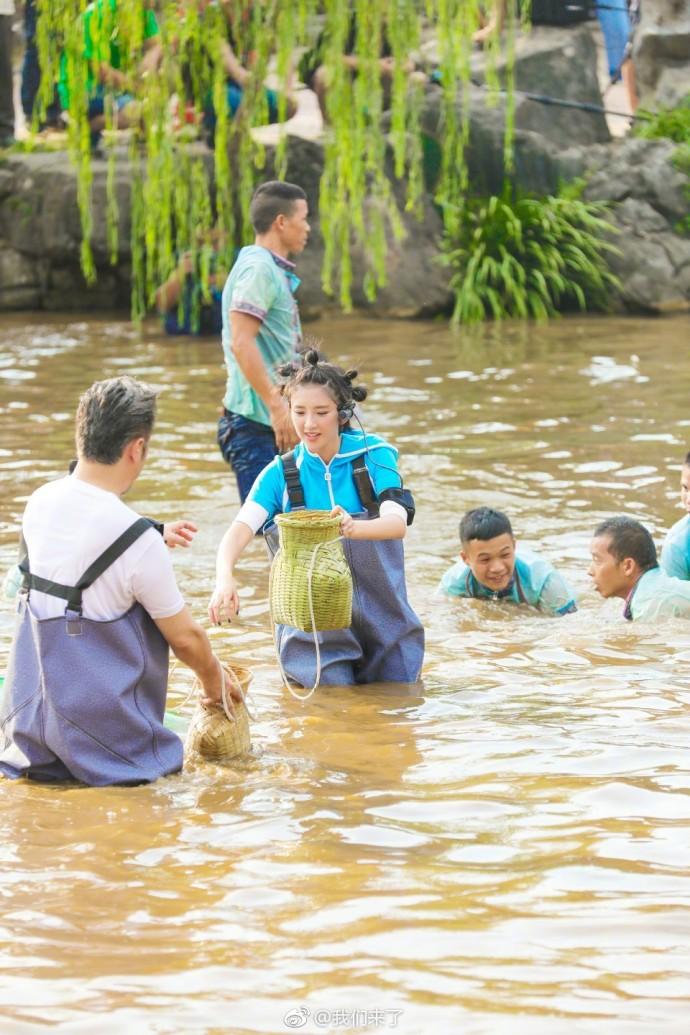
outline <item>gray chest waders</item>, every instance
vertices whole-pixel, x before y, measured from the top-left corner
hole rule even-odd
[[[350,628],[316,633],[305,633],[287,626],[276,625],[274,634],[281,669],[289,681],[313,690],[318,685],[351,685],[378,682],[416,683],[420,677],[424,651],[424,631],[408,600],[404,574],[404,554],[401,540],[368,541],[344,539],[342,545],[352,573],[353,585],[353,618]],[[378,516],[378,504],[363,457],[353,461],[353,477],[365,511],[358,519],[367,520]],[[291,509],[303,509],[305,505],[304,493],[292,452],[281,457]],[[274,555],[278,547],[277,529],[273,525],[264,533],[269,554]]]
[[[14,636],[0,711],[0,771],[13,778],[24,776],[46,781],[78,780],[93,786],[146,783],[182,768],[182,743],[177,736],[163,726],[168,670],[168,645],[148,613],[137,602],[124,616],[108,621],[95,621],[82,617],[82,593],[152,525],[145,519],[138,519],[90,566],[75,586],[65,586],[31,573],[27,555],[20,564],[25,586],[19,596]],[[32,613],[30,598],[32,589],[65,600],[64,616],[40,620]]]

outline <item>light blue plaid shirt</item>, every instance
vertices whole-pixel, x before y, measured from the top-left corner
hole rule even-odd
[[[270,378],[275,381],[277,367],[293,358],[301,344],[302,336],[298,309],[294,294],[300,282],[294,272],[294,264],[258,244],[242,248],[225,284],[222,296],[222,343],[228,375],[224,405],[227,410],[263,424],[271,426],[267,408],[242,373],[232,353],[230,315],[232,310],[256,317],[261,322],[256,341]]]

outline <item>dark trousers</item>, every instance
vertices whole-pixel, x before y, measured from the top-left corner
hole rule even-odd
[[[273,431],[271,427],[225,410],[218,423],[217,440],[223,457],[231,467],[236,477],[241,503],[245,501],[257,477],[272,460],[278,451]]]
[[[37,21],[38,14],[35,0],[26,0],[24,19],[25,49],[21,72],[20,94],[22,109],[28,123],[31,124],[36,97],[39,89],[41,76],[36,39]],[[60,107],[56,90],[53,90],[53,102],[48,105],[45,114],[45,125],[57,125],[60,113]]]
[[[14,113],[12,63],[12,15],[0,15],[0,145],[7,143],[14,137]]]

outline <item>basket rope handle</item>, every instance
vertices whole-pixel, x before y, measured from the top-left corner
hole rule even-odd
[[[226,679],[229,677],[235,688],[239,693],[241,701],[245,708],[249,717],[252,721],[256,721],[255,717],[249,709],[247,703],[248,693],[243,690],[242,685],[237,675],[231,665],[224,665],[219,662],[221,669],[221,702],[227,718],[231,721],[236,721],[235,708],[235,704],[230,694]]]
[[[313,549],[307,574],[307,581],[309,609],[315,648],[316,660],[316,673],[314,685],[306,694],[298,694],[288,680],[280,658],[280,652],[277,637],[277,628],[271,611],[271,620],[276,658],[284,685],[295,699],[303,702],[309,700],[319,685],[321,674],[321,661],[320,648],[315,620],[313,593],[313,576],[318,550],[323,546],[345,538],[342,535],[333,539],[317,543]],[[282,548],[278,548],[271,567],[269,577],[269,600],[270,598],[273,569]]]
[[[230,722],[236,722],[235,707],[226,682],[228,677],[238,691],[249,718],[256,722],[255,717],[247,706],[247,700],[248,694],[243,691],[241,683],[231,665],[226,666],[216,657],[219,666],[221,678],[221,695],[219,704]],[[203,686],[196,675],[190,689],[179,707],[184,708]]]

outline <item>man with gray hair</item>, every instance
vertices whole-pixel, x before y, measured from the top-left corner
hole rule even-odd
[[[77,465],[71,475],[45,484],[30,496],[23,518],[23,589],[18,598],[16,626],[0,713],[0,772],[12,778],[23,776],[45,781],[79,780],[91,785],[144,783],[182,769],[182,741],[163,725],[168,673],[168,648],[198,675],[207,705],[220,700],[222,672],[205,632],[192,618],[177,587],[171,563],[162,538],[147,519],[138,517],[121,499],[143,470],[155,417],[156,393],[152,388],[126,376],[94,383],[80,399],[76,420]]]

